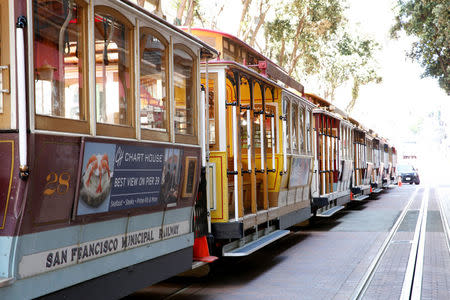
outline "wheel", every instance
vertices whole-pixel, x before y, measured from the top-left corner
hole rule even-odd
[[[420,181],[415,182],[416,185],[419,185],[420,183]]]
[[[413,185],[414,182],[410,182],[410,185]]]

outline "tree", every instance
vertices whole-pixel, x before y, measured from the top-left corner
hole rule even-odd
[[[266,18],[267,14],[273,5],[273,1],[269,0],[257,0],[255,3],[250,0],[242,0],[243,7],[237,35],[239,37],[253,47],[255,46],[257,40],[257,36],[260,31],[264,26],[266,22]],[[252,14],[253,11],[255,15]]]
[[[137,4],[143,8],[145,8],[151,10],[153,13],[162,18],[166,18],[165,17],[162,11],[161,2],[160,0],[137,0]]]
[[[302,73],[314,73],[318,65],[319,61],[317,55],[320,49],[321,41],[328,39],[341,26],[344,20],[343,13],[344,8],[339,0],[286,0],[283,4],[278,6],[275,19],[269,22],[265,26],[265,33],[267,52],[268,56],[275,59],[278,64],[287,70],[289,75],[297,75],[300,70],[300,64],[303,68]]]
[[[248,13],[252,0],[241,0],[243,5],[243,8],[241,13],[241,17],[237,34],[238,37],[241,37],[243,31],[246,26],[246,24],[248,21]]]
[[[353,109],[358,99],[360,87],[371,82],[380,83],[382,79],[377,73],[377,64],[374,56],[379,49],[379,45],[372,39],[362,37],[356,34],[352,35],[345,31],[345,28],[341,28],[331,39],[326,41],[320,48],[319,57],[320,57],[318,71],[315,77],[317,81],[321,83],[321,91],[326,99],[334,101],[337,88],[348,82],[352,82],[352,97],[345,110],[350,113]]]
[[[180,26],[181,25],[190,27],[192,26],[194,22],[194,17],[198,17],[202,22],[200,14],[198,10],[199,9],[198,0],[180,0],[177,4],[177,12],[176,17],[174,21],[174,25]],[[182,22],[183,17],[185,13],[185,12],[187,8],[186,16],[184,20],[184,22]]]
[[[395,24],[391,29],[391,36],[398,39],[398,33],[403,30],[408,35],[417,37],[418,40],[412,44],[412,48],[408,54],[412,59],[418,61],[425,70],[422,76],[437,78],[440,86],[450,95],[450,15],[450,4],[449,0],[398,0],[397,5],[398,10]]]

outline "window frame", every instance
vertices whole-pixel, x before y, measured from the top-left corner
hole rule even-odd
[[[175,63],[174,58],[176,49],[184,51],[187,54],[192,58],[193,62],[192,81],[193,79],[193,120],[192,124],[193,128],[193,135],[177,133],[174,125],[174,129],[175,143],[192,144],[198,145],[198,89],[199,85],[198,80],[198,58],[196,54],[188,47],[184,44],[180,43],[173,44],[173,49],[171,58],[173,63],[172,62],[172,66],[173,71],[172,82],[175,74]],[[176,109],[175,98],[175,87],[174,83],[170,85],[173,86],[173,97],[171,97],[173,100],[173,115],[175,116]],[[173,124],[175,124],[175,120],[173,120]]]
[[[135,111],[136,107],[135,90],[136,77],[135,72],[136,67],[134,62],[135,60],[135,33],[136,29],[133,23],[125,16],[114,8],[103,5],[95,5],[93,12],[95,22],[95,14],[109,14],[116,18],[120,22],[129,27],[129,41],[130,65],[129,76],[130,84],[129,91],[130,99],[127,99],[127,117],[129,121],[129,125],[102,123],[97,121],[97,110],[95,113],[95,117],[96,131],[97,135],[102,136],[128,138],[136,138],[136,116]],[[95,46],[94,47],[94,60],[93,64],[94,80],[94,89],[96,84],[96,75]],[[97,99],[94,94],[94,98],[90,100],[95,103],[95,108],[97,105]],[[94,25],[93,41],[95,45],[95,24]]]
[[[291,116],[292,114],[291,123],[291,138],[290,136],[291,142],[291,153],[296,154],[302,153],[299,150],[299,112],[298,114],[299,108],[299,104],[295,101],[291,101]],[[292,138],[296,138],[295,139],[296,146],[294,148],[294,139]],[[296,115],[296,123],[294,127],[294,121]],[[294,129],[296,130],[294,134]]]
[[[32,85],[33,89],[34,121],[35,125],[35,129],[40,130],[86,134],[90,132],[90,121],[89,98],[90,85],[89,80],[89,69],[88,32],[88,12],[89,6],[85,1],[79,0],[74,0],[75,4],[82,8],[81,21],[81,48],[83,52],[82,62],[78,68],[84,71],[82,75],[83,85],[82,93],[79,94],[79,106],[80,120],[72,119],[56,116],[51,116],[41,115],[36,113],[36,75],[34,70],[36,67],[36,62],[33,58],[33,81]],[[33,39],[31,43],[33,56],[34,58],[34,45],[35,41],[33,32]],[[33,10],[33,23],[35,19],[34,10]]]
[[[137,60],[140,65],[141,55],[142,57],[140,40],[141,34],[145,34],[147,33],[151,34],[160,40],[161,43],[165,46],[165,50],[164,50],[166,57],[165,61],[166,65],[165,75],[166,77],[166,88],[165,86],[166,94],[166,116],[165,127],[166,131],[159,130],[150,128],[143,128],[140,123],[140,114],[141,110],[140,97],[140,84],[141,70],[139,67],[139,74],[137,74],[138,77],[136,81],[138,85],[138,95],[139,101],[136,101],[139,103],[138,108],[139,112],[137,122],[139,122],[140,131],[141,139],[146,140],[166,141],[167,143],[170,139],[172,128],[171,124],[173,121],[171,112],[172,108],[171,97],[174,92],[171,88],[170,67],[170,43],[161,33],[154,29],[150,27],[144,25],[139,27],[138,35],[139,39],[138,43],[139,43],[138,55]]]
[[[212,72],[208,72],[208,81],[213,81],[214,95],[214,113],[215,135],[215,144],[210,143],[209,136],[205,138],[207,138],[208,143],[210,151],[220,151],[220,146],[219,123],[219,110],[218,84],[219,86],[218,80],[219,76],[218,72],[214,71]],[[208,84],[208,90],[210,93],[209,83],[206,82],[206,78],[205,73],[200,73],[201,77],[200,80],[205,82],[205,85]],[[208,133],[210,133],[209,122],[210,121],[209,116],[209,111],[208,116],[204,118],[208,127]],[[204,99],[209,101],[209,95],[204,95],[208,98]],[[208,108],[210,107],[208,104]]]

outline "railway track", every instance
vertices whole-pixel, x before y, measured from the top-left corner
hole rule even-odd
[[[411,245],[405,273],[399,299],[403,300],[410,299],[421,299],[425,251],[425,244],[427,228],[428,207],[430,195],[430,188],[421,189],[423,192],[420,201],[420,208],[415,226],[413,238],[409,241],[400,241],[403,242],[409,242]],[[391,245],[395,243],[394,238],[399,231],[400,225],[404,222],[408,212],[414,210],[412,207],[414,201],[419,198],[418,193],[419,189],[416,189],[409,199],[406,205],[386,238],[377,254],[351,297],[352,300],[364,299],[376,273],[384,259],[386,253]],[[437,199],[446,238],[447,247],[450,252],[449,235],[449,228],[443,204]]]

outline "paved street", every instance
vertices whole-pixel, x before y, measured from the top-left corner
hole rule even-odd
[[[450,186],[442,186],[433,187],[404,185],[386,191],[374,199],[352,205],[331,218],[317,220],[313,226],[299,227],[292,228],[292,233],[280,240],[243,259],[222,259],[214,265],[208,276],[199,278],[177,277],[140,291],[129,297],[131,299],[351,299],[362,284],[375,259],[379,259],[359,297],[363,299],[399,299],[402,294],[409,293],[411,286],[407,279],[412,274],[421,274],[420,287],[421,299],[450,299],[450,254],[446,238],[445,223],[441,221],[441,215],[450,218]],[[419,236],[422,217],[424,221],[423,227],[426,232]],[[440,212],[441,206],[445,213]],[[418,267],[421,271],[414,272]],[[420,242],[422,237],[422,251]]]

